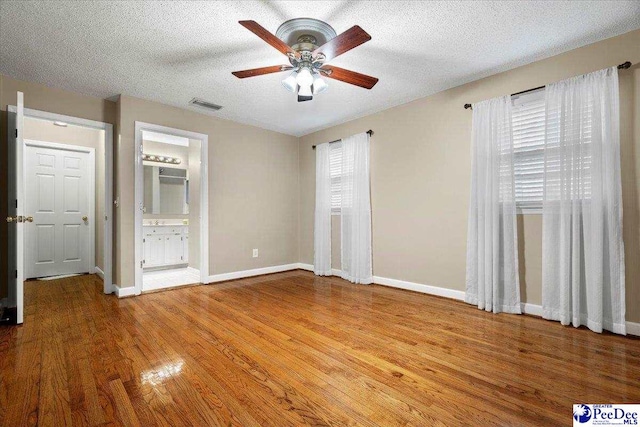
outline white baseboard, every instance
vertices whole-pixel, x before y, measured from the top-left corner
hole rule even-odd
[[[640,336],[640,323],[626,321],[626,333],[629,335]]]
[[[95,266],[95,274],[99,277],[104,281],[104,273],[102,269],[101,269],[97,266]]]
[[[132,296],[136,295],[135,294],[135,287],[128,287],[122,288],[117,285],[113,284],[112,287],[113,285],[114,292],[118,298],[122,298]]]
[[[397,288],[414,291],[431,295],[439,296],[461,301],[464,301],[465,292],[446,288],[405,281],[377,276],[373,276],[373,280],[374,284],[382,285]],[[541,305],[526,303],[522,303],[521,308],[523,313],[535,316],[542,317],[543,312]],[[626,321],[626,333],[629,335],[640,336],[640,323]],[[298,268],[304,270],[313,271],[313,264],[298,263]],[[333,276],[340,276],[341,271],[336,269],[332,269]]]
[[[373,279],[374,284],[377,284],[392,287],[434,295],[463,301],[465,293],[461,291],[439,287],[400,280],[381,277],[379,276],[374,276]]]
[[[297,263],[283,265],[266,267],[248,270],[225,273],[209,276],[208,283],[213,283],[244,278],[281,272],[295,270],[299,268],[299,264]]]
[[[541,305],[539,305],[528,303],[521,303],[521,309],[523,313],[523,314],[527,314],[535,316],[542,317],[543,312],[542,309]]]

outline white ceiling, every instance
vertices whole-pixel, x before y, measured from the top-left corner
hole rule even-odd
[[[640,1],[612,1],[414,2],[317,1],[247,2],[25,2],[0,0],[0,72],[13,77],[104,98],[124,94],[203,112],[186,104],[195,96],[225,107],[211,115],[299,136],[444,90],[477,79],[607,38],[640,28]],[[232,71],[287,63],[286,57],[238,24],[238,20],[255,20],[273,33],[283,21],[298,17],[312,17],[327,21],[339,34],[357,23],[373,37],[371,41],[333,60],[331,64],[378,77],[380,82],[370,91],[329,79],[329,90],[310,101],[302,104],[279,84],[286,72],[241,80],[231,75]]]

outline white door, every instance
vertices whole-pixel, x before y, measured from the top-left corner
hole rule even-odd
[[[8,216],[6,220],[8,224],[7,240],[8,248],[8,304],[9,308],[15,307],[16,321],[19,324],[23,323],[23,306],[24,258],[24,202],[23,161],[24,152],[23,137],[24,112],[23,93],[18,91],[16,107],[8,106],[8,173],[7,198]]]
[[[25,148],[25,178],[26,197],[25,210],[27,218],[32,217],[33,221],[25,225],[25,247],[26,251],[25,266],[27,278],[90,272],[94,264],[92,231],[88,221],[96,221],[88,216],[94,203],[94,167],[92,153],[42,146],[29,141]]]

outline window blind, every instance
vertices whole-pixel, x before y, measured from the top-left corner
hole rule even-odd
[[[330,165],[331,187],[331,209],[333,214],[339,214],[341,207],[341,188],[342,166],[342,152],[341,142],[335,142],[330,145]]]
[[[512,115],[512,124],[514,151],[514,163],[515,197],[517,207],[524,211],[529,210],[537,210],[542,209],[544,166],[545,132],[545,108],[544,89],[519,96],[513,100]]]

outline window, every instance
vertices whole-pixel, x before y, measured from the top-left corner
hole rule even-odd
[[[542,208],[543,190],[545,135],[545,104],[544,89],[513,97],[512,120],[514,156],[515,199],[518,210],[522,213],[540,213]]]
[[[336,142],[331,144],[330,145],[330,165],[331,187],[331,207],[332,215],[339,215],[341,207],[341,189],[342,167],[342,154],[343,154],[341,142]]]

